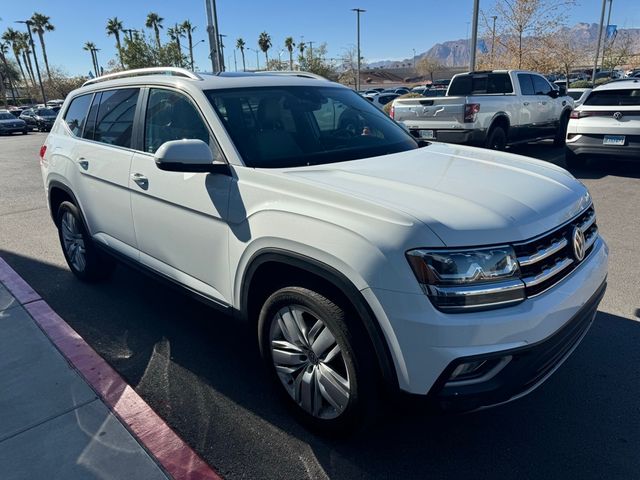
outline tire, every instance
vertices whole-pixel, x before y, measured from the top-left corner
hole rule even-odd
[[[63,201],[58,209],[57,216],[57,223],[60,243],[69,268],[76,277],[85,282],[96,282],[108,278],[112,273],[115,267],[115,260],[98,250],[85,228],[79,209],[71,202]]]
[[[568,169],[572,170],[582,168],[586,166],[587,161],[585,157],[578,155],[568,148],[565,148],[565,162]]]
[[[286,287],[278,290],[267,298],[261,309],[258,322],[258,337],[261,355],[279,392],[295,417],[308,427],[317,432],[327,434],[345,434],[365,425],[372,419],[377,405],[377,388],[376,369],[370,367],[377,364],[363,327],[337,303],[315,291],[301,287]]]
[[[24,135],[27,135],[29,133],[28,129],[26,129],[22,131],[23,136]]]
[[[496,126],[491,129],[487,138],[485,145],[485,147],[491,149],[500,151],[505,150],[506,146],[507,139],[505,131],[502,127]]]
[[[569,118],[569,113],[564,113],[561,117],[559,126],[554,139],[553,144],[556,147],[562,147],[566,145],[566,139],[567,129]]]

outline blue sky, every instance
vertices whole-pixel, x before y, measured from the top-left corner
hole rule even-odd
[[[368,10],[361,17],[362,55],[369,60],[410,58],[415,47],[416,52],[424,51],[437,42],[465,38],[472,11],[472,0],[430,0],[393,2],[378,0],[318,0],[314,1],[294,0],[217,0],[220,32],[228,35],[226,46],[231,47],[239,36],[244,38],[248,46],[257,48],[257,37],[263,29],[270,34],[274,45],[270,58],[278,55],[286,36],[293,36],[296,42],[304,35],[304,41],[327,42],[330,56],[338,57],[355,42],[355,14],[349,9],[359,7]],[[126,28],[143,28],[147,12],[155,11],[165,18],[165,30],[174,23],[189,19],[196,27],[194,42],[206,38],[205,0],[117,0],[86,2],[72,2],[61,0],[0,0],[0,33],[9,26],[24,28],[12,22],[29,17],[35,11],[49,15],[57,30],[47,34],[46,39],[50,63],[61,67],[70,74],[86,74],[91,67],[90,55],[81,48],[86,41],[93,41],[100,48],[99,59],[102,66],[116,54],[113,37],[107,37],[104,28],[108,17],[117,16],[124,22]],[[621,27],[640,27],[640,0],[614,0],[611,22]],[[567,12],[567,23],[598,22],[602,3],[598,0],[581,0],[578,5]],[[210,68],[207,43],[203,42],[195,47],[195,62],[203,71]],[[247,52],[247,68],[255,67],[255,52]],[[233,70],[232,50],[226,47],[224,56],[230,59]],[[481,8],[489,8],[494,0],[481,0]],[[261,53],[261,65],[265,61]]]

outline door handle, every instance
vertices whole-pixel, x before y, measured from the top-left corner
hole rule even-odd
[[[529,106],[530,103],[528,102],[523,102],[524,107],[525,106]]]
[[[80,157],[78,161],[78,164],[85,170],[87,170],[89,166],[89,163],[87,159],[83,157]]]
[[[548,102],[544,101],[540,103],[542,103],[542,105],[546,105],[547,103]]]
[[[142,174],[140,173],[135,173],[131,175],[132,180],[133,180],[137,185],[146,190],[148,187],[148,178]]]

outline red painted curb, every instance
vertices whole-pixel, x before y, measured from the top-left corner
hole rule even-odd
[[[220,476],[167,425],[119,374],[82,339],[79,334],[51,309],[51,308],[0,256],[0,280],[29,313],[44,332],[74,368],[78,371],[129,430],[166,471],[176,480],[203,480],[207,479],[222,480]]]

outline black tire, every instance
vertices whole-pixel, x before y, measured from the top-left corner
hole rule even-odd
[[[554,147],[562,147],[566,145],[566,140],[567,128],[569,120],[569,113],[563,113],[561,117],[557,132],[553,142]]]
[[[65,201],[60,204],[56,217],[58,229],[59,238],[63,253],[70,269],[74,275],[82,281],[91,283],[103,280],[109,277],[112,273],[115,267],[115,260],[97,248],[94,244],[85,227],[78,207],[69,201]],[[74,262],[71,257],[70,249],[65,246],[65,241],[63,237],[63,217],[68,213],[71,215],[84,246],[84,265],[77,266],[78,261]]]
[[[565,148],[565,163],[568,169],[573,170],[583,168],[586,166],[587,160],[584,156],[578,155],[568,148]]]
[[[486,148],[502,151],[506,149],[507,137],[505,131],[501,126],[494,126],[490,131],[485,144]]]
[[[22,131],[23,136],[24,135],[27,135],[29,133],[28,129],[26,129]]]
[[[377,364],[365,330],[357,318],[353,318],[348,309],[317,292],[303,287],[284,287],[271,294],[263,304],[258,321],[258,336],[260,352],[278,391],[293,414],[302,424],[319,433],[334,435],[344,435],[369,424],[377,410],[378,398],[378,381],[377,370],[371,366]],[[311,326],[315,321],[314,316],[323,322],[333,336],[341,351],[341,365],[345,367],[349,386],[349,399],[341,413],[335,418],[319,418],[308,412],[297,402],[287,390],[277,372],[274,363],[271,344],[272,326],[276,321],[276,314],[285,308],[307,309]],[[308,369],[311,365],[300,370],[300,375]],[[319,363],[324,363],[322,358],[318,358]]]

